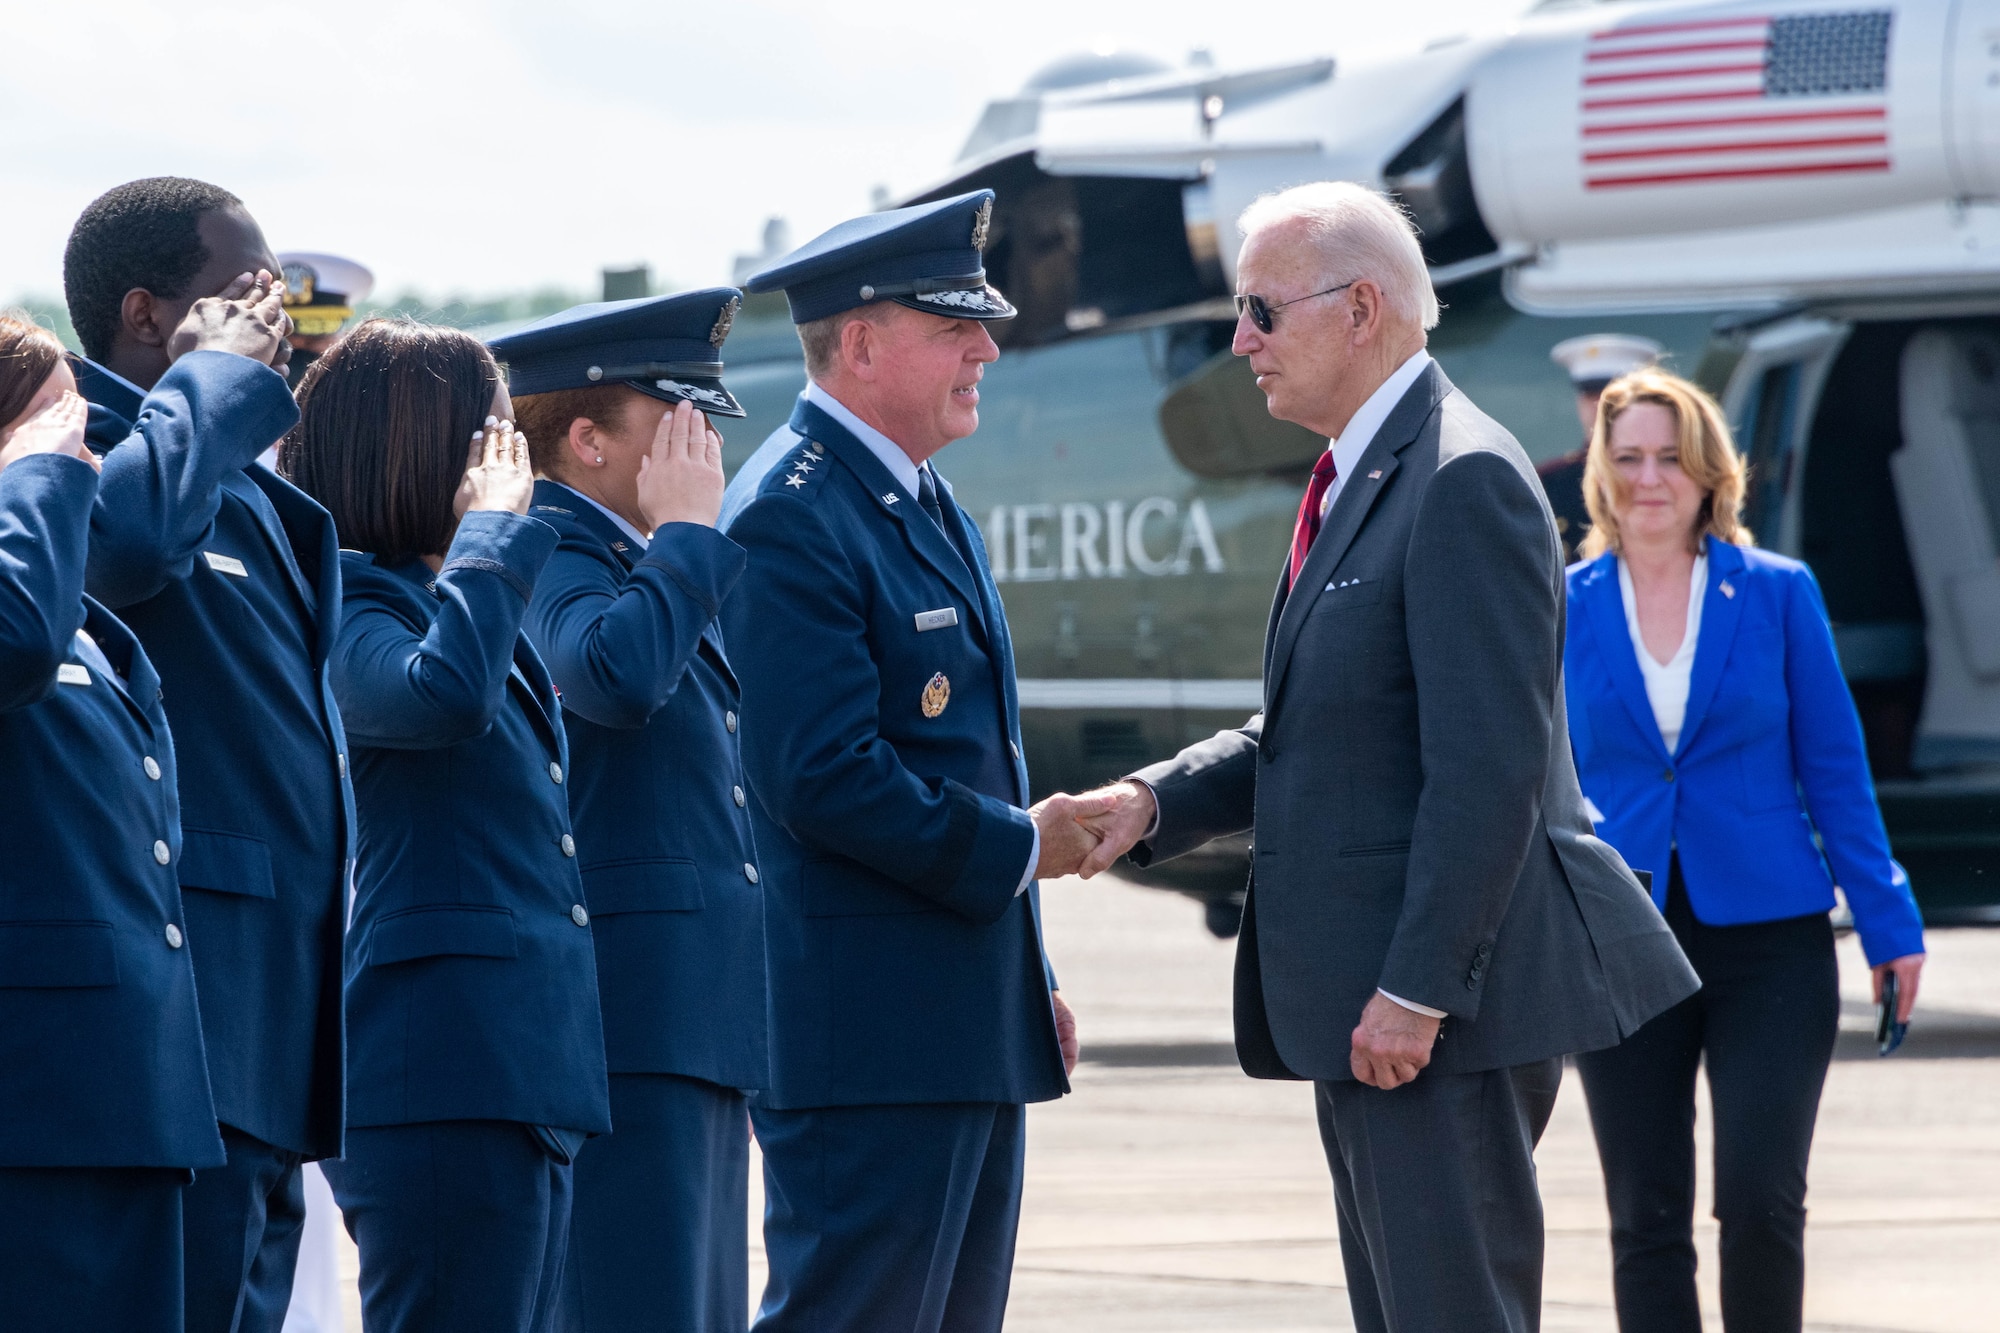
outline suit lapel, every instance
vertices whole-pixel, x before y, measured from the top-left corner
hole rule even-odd
[[[1641,735],[1647,738],[1662,760],[1669,759],[1649,700],[1628,625],[1619,584],[1616,556],[1608,553],[1599,557],[1583,580],[1583,599],[1591,629],[1615,690]]]
[[[1746,563],[1735,545],[1705,538],[1708,557],[1707,580],[1686,708],[1675,754],[1684,754],[1713,701],[1740,621],[1744,598],[1740,595]],[[1721,591],[1726,583],[1730,592]]]
[[[823,444],[831,455],[855,474],[878,507],[902,527],[916,553],[965,600],[968,613],[976,618],[978,633],[990,639],[989,625],[975,576],[943,530],[922,510],[914,493],[907,493],[875,455],[846,428],[814,404],[801,399],[792,417],[793,429],[809,440]]]
[[[560,698],[544,665],[524,634],[518,634],[516,640],[510,672],[510,686],[519,690],[524,696],[524,711],[532,724],[566,768],[568,763],[564,735],[553,720],[559,714]]]
[[[159,698],[160,680],[150,661],[138,648],[136,636],[94,601],[86,600],[83,629],[121,676],[114,673],[107,683],[149,730],[154,730],[154,720],[140,701]]]
[[[1022,805],[1029,803],[1025,762],[1019,749],[1019,707],[1011,640],[1002,602],[990,574],[990,560],[977,526],[956,503],[949,483],[940,476],[941,506],[947,522],[957,526],[959,538],[974,562],[973,574],[978,583],[983,621],[988,628],[989,658],[1003,710],[1003,728],[1011,746]]]
[[[1342,486],[1303,565],[1296,588],[1285,588],[1283,574],[1276,626],[1266,670],[1265,706],[1267,713],[1275,706],[1295,642],[1307,615],[1400,465],[1399,454],[1414,442],[1452,386],[1435,361],[1424,370],[1392,410]]]

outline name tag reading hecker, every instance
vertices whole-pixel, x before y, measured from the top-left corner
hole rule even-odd
[[[944,711],[948,704],[950,696],[950,684],[944,673],[936,673],[923,689],[921,701],[921,711],[926,718],[936,718]]]
[[[955,606],[916,613],[914,618],[916,630],[920,633],[944,628],[955,627],[959,622]]]

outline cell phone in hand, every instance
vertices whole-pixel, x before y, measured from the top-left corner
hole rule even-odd
[[[1909,1024],[1896,1021],[1899,996],[1898,976],[1892,971],[1886,974],[1883,982],[1881,1000],[1878,1006],[1876,1037],[1879,1056],[1886,1057],[1896,1050],[1906,1037]]]

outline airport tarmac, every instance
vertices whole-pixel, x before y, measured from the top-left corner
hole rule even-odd
[[[1014,1333],[1179,1333],[1184,1330],[1314,1333],[1349,1329],[1330,1192],[1306,1085],[1251,1081],[1237,1070],[1230,1044],[1230,973],[1234,946],[1205,933],[1198,904],[1104,878],[1044,885],[1046,936],[1064,993],[1078,1013],[1085,1051],[1072,1096],[1031,1110],[1027,1187],[1008,1328]],[[1919,1018],[1904,1049],[1888,1061],[1875,1058],[1865,970],[1855,941],[1842,939],[1843,1034],[1822,1107],[1811,1176],[1807,1324],[1812,1333],[1983,1333],[2000,1328],[2000,929],[1934,931]],[[1580,1090],[1571,1075],[1538,1155],[1549,1232],[1543,1328],[1553,1333],[1615,1333],[1602,1183]],[[1715,1295],[1715,1226],[1706,1217],[1705,1147],[1703,1201],[1697,1232],[1709,1328],[1721,1329]],[[356,1332],[352,1249],[343,1255],[350,1324]],[[763,1278],[753,1222],[753,1294]]]

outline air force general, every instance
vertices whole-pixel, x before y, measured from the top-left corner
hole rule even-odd
[[[928,460],[977,426],[978,380],[998,354],[985,323],[1015,313],[984,278],[981,252],[993,195],[984,191],[844,222],[748,280],[750,291],[785,290],[812,380],[790,420],[796,440],[776,469],[738,482],[757,489],[727,530],[749,559],[722,619],[743,689],[743,748],[765,889],[771,1076],[752,1113],[765,1161],[770,1278],[755,1325],[760,1332],[999,1330],[1004,1315],[1022,1184],[1025,1104],[1063,1095],[1074,1054],[1072,1030],[1041,946],[1036,879],[1044,865],[1094,843],[1069,800],[1028,811],[1009,631],[979,534]]]

